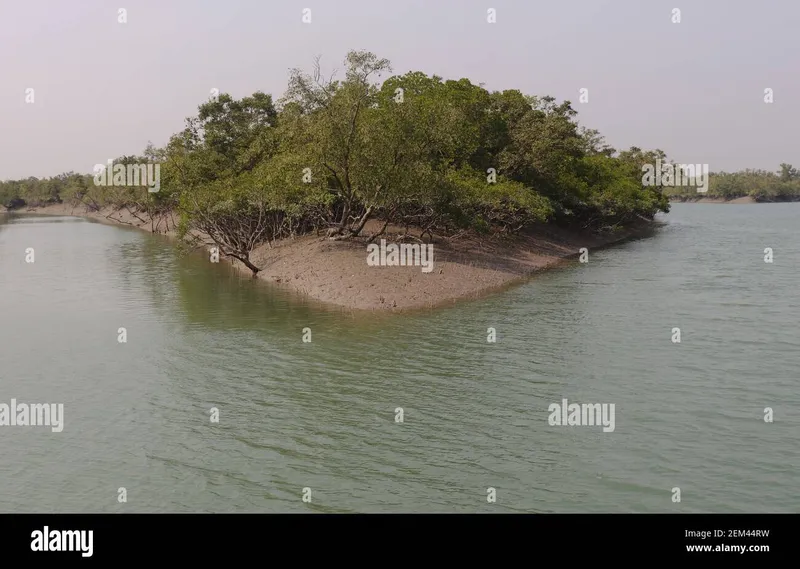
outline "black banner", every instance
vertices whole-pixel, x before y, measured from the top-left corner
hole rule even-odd
[[[438,555],[451,559],[490,560],[521,555],[544,560],[553,555],[562,560],[673,559],[740,559],[754,565],[769,559],[797,559],[799,550],[794,536],[799,520],[797,515],[573,514],[481,515],[222,514],[0,514],[0,544],[4,561],[102,562],[170,559],[205,562],[260,559],[267,563],[284,559],[347,559],[368,556],[377,562],[418,561]]]

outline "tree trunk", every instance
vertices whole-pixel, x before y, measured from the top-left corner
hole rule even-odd
[[[369,206],[365,212],[360,220],[358,225],[355,229],[351,231],[351,237],[355,237],[359,235],[366,223],[370,217],[373,207]]]
[[[249,260],[249,256],[242,256],[234,254],[228,255],[232,257],[243,263],[246,267],[252,271],[252,275],[254,278],[258,275],[256,274],[262,270],[257,267]]]

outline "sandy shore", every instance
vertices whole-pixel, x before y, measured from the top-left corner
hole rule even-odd
[[[695,200],[689,200],[685,201],[679,200],[670,200],[674,203],[704,203],[727,204],[750,204],[759,203],[749,196],[737,198],[731,200],[727,200],[723,198],[703,198]]]
[[[643,223],[641,227],[612,235],[578,234],[544,226],[525,235],[511,239],[489,239],[463,238],[434,243],[433,270],[425,274],[419,266],[371,266],[367,264],[367,241],[333,241],[321,236],[311,235],[259,247],[251,255],[251,260],[262,269],[258,277],[279,286],[331,305],[353,310],[383,310],[402,311],[451,305],[459,301],[478,297],[522,281],[536,272],[577,256],[583,247],[591,250],[647,233],[654,224]],[[146,220],[143,215],[136,216],[126,210],[90,212],[64,204],[22,209],[21,213],[87,217],[104,223],[132,226],[147,231],[175,237],[175,219]],[[247,276],[253,274],[237,260],[231,264]],[[389,242],[398,237],[398,233],[390,231],[385,237]],[[367,236],[380,227],[376,224],[365,228]]]

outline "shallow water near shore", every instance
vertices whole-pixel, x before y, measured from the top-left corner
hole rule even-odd
[[[656,235],[590,253],[589,263],[567,262],[509,290],[448,308],[409,314],[358,314],[322,308],[198,255],[180,256],[172,243],[158,236],[70,217],[0,214],[0,403],[64,403],[64,430],[56,433],[48,427],[0,426],[0,512],[797,512],[800,416],[800,294],[799,204],[732,205],[675,204]],[[549,404],[574,403],[615,404],[615,428],[548,425]],[[773,248],[774,263],[763,262],[766,247]],[[496,329],[497,343],[486,342],[489,327]],[[497,503],[486,502],[489,487],[496,489]],[[681,329],[681,344],[671,342],[675,326]],[[118,489],[127,489],[127,503],[118,503]],[[27,248],[34,248],[35,263],[26,263]],[[764,422],[766,406],[773,410],[774,422]],[[210,422],[211,408],[219,409],[219,423]],[[311,503],[303,502],[303,488],[311,488]],[[117,342],[121,327],[126,329],[127,343]],[[681,502],[672,502],[675,487],[681,489]],[[304,328],[311,329],[311,343],[303,342]]]

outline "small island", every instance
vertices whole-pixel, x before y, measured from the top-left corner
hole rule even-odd
[[[415,71],[378,80],[391,72],[390,62],[366,51],[351,51],[346,58],[344,78],[324,77],[317,60],[310,73],[292,69],[286,93],[278,100],[260,91],[239,100],[222,93],[201,104],[184,129],[159,148],[150,143],[140,156],[125,156],[97,165],[93,174],[69,173],[45,179],[31,178],[0,183],[0,204],[10,211],[82,216],[171,236],[191,248],[204,247],[248,274],[332,304],[353,309],[412,309],[439,306],[501,288],[566,258],[652,230],[656,214],[669,212],[670,200],[751,198],[763,202],[800,197],[800,177],[789,164],[777,175],[758,172],[711,174],[708,192],[644,182],[643,173],[651,164],[669,162],[664,152],[633,147],[622,152],[608,145],[598,131],[580,126],[570,102],[511,90],[491,92],[467,79],[449,80]],[[369,262],[370,246],[389,242],[408,251],[430,251],[429,271],[404,263]]]

